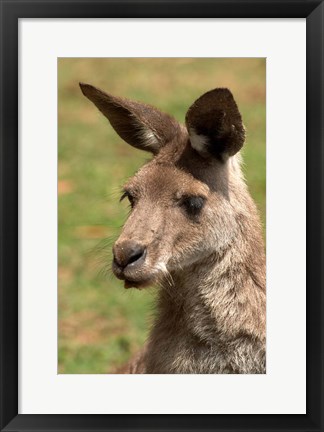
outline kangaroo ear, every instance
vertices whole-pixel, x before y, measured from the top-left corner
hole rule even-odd
[[[176,134],[178,129],[178,123],[170,116],[161,112],[154,107],[141,103],[117,97],[107,94],[101,90],[89,84],[80,83],[80,87],[84,95],[95,104],[97,108],[101,111],[121,138],[134,147],[157,154],[161,148],[168,142],[172,140]]]
[[[186,115],[186,123],[192,147],[203,156],[207,157],[211,155],[224,161],[229,157],[234,155],[242,148],[245,138],[245,129],[243,125],[241,115],[231,92],[225,88],[217,88],[206,93],[196,100],[189,109]]]

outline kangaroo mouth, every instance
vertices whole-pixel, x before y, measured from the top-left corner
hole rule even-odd
[[[124,270],[117,266],[113,263],[112,270],[113,268],[113,272],[117,278],[124,281],[124,286],[126,289],[131,288],[136,288],[141,289],[148,286],[153,284],[154,280],[154,276],[151,274],[138,274],[141,272],[135,272],[127,270],[129,269],[124,269]]]
[[[137,281],[132,280],[125,278],[124,281],[124,288],[126,289],[133,288],[142,289],[149,286],[153,284],[153,280],[152,279],[148,279]]]
[[[115,258],[112,262],[112,270],[115,276],[120,280],[124,281],[124,289],[133,288],[142,289],[146,287],[154,285],[159,278],[161,274],[160,269],[154,267],[150,265],[143,265],[143,262],[137,262],[133,264],[132,263],[124,267],[120,266],[116,261]]]

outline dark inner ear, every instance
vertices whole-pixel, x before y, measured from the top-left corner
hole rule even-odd
[[[143,139],[142,135],[143,131],[137,121],[132,115],[129,110],[119,105],[117,105],[112,102],[106,102],[101,110],[98,105],[97,105],[101,112],[108,118],[111,125],[122,139],[133,146],[137,148],[141,149],[143,145]]]
[[[245,138],[245,131],[240,113],[231,92],[228,89],[220,88],[209,91],[196,100],[189,109],[186,116],[186,124],[189,134],[192,146],[199,152],[205,156],[209,154],[222,159],[235,154],[242,148]]]

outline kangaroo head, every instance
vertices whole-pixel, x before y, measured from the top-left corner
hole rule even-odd
[[[185,271],[190,266],[228,247],[238,230],[237,209],[242,203],[238,202],[235,193],[238,184],[244,188],[240,175],[240,168],[234,156],[243,146],[245,134],[240,113],[229,89],[220,88],[209,91],[195,101],[186,114],[186,127],[178,123],[175,119],[151,106],[110,95],[88,84],[80,84],[83,94],[96,105],[122,139],[132,146],[153,153],[153,159],[147,163],[124,185],[122,199],[128,199],[131,206],[131,212],[113,249],[113,270],[116,276],[125,281],[125,287],[142,287],[153,283],[164,277],[167,272]]]

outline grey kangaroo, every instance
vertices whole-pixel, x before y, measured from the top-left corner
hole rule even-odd
[[[158,294],[155,320],[145,347],[124,369],[123,373],[174,374],[261,374],[266,372],[265,348],[266,331],[265,252],[260,221],[256,207],[249,193],[241,171],[239,152],[245,142],[245,130],[239,110],[231,92],[225,88],[217,88],[204,94],[195,101],[187,112],[184,126],[168,115],[149,105],[110,95],[91,85],[80,84],[83,94],[96,105],[122,139],[132,146],[153,154],[153,158],[148,162],[124,185],[122,198],[128,198],[132,209],[119,237],[113,247],[113,271],[116,277],[123,280],[126,288],[142,288],[154,284],[158,286]]]

